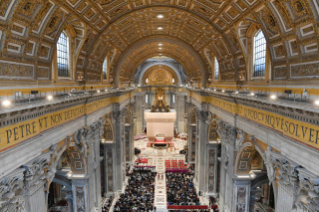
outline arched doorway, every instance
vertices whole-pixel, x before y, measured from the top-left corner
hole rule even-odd
[[[256,211],[275,211],[275,193],[276,185],[269,181],[267,173],[267,168],[265,164],[264,154],[262,149],[258,145],[248,140],[253,140],[256,138],[248,138],[246,137],[242,145],[237,154],[236,159],[236,175],[242,179],[246,178],[250,182],[249,195],[248,203],[249,201],[249,211],[253,212]],[[240,201],[239,196],[244,194],[237,193],[237,201]]]
[[[56,169],[57,170],[53,179],[52,182],[49,187],[48,198],[48,210],[51,212],[69,212],[73,211],[72,202],[72,184],[71,180],[69,180],[67,176],[71,171],[71,161],[68,154],[67,155],[67,151],[64,151],[59,159],[58,158]]]

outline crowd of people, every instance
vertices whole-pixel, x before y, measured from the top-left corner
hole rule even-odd
[[[210,212],[210,210],[169,210],[169,212]]]
[[[113,201],[114,199],[114,195],[112,195],[106,202],[103,206],[102,208],[102,212],[109,212]]]
[[[167,203],[170,205],[200,205],[200,200],[196,193],[196,191],[193,182],[193,174],[191,173],[166,173],[167,198]]]
[[[156,173],[149,170],[139,171],[134,170],[129,176],[129,183],[126,188],[125,193],[120,195],[119,200],[115,203],[114,211],[127,212],[137,211],[140,212],[150,212],[154,210],[153,204],[154,202],[154,188]]]

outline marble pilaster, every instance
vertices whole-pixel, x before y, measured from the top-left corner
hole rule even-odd
[[[43,154],[38,157],[22,166],[25,169],[24,174],[24,194],[26,205],[26,211],[38,212],[42,212],[47,210],[45,190],[46,179],[46,175],[45,170],[48,166],[50,160],[50,156],[51,152]]]
[[[276,211],[279,212],[286,212],[291,211],[294,207],[295,202],[297,198],[298,192],[298,175],[297,168],[300,167],[298,164],[288,159],[280,154],[275,152],[271,152],[273,163],[274,163],[274,167],[278,169],[278,171],[279,175],[277,175],[278,183],[278,197],[277,204]]]
[[[185,126],[184,121],[185,123],[186,104],[185,98],[187,97],[183,94],[177,93],[176,95],[175,93],[176,99],[176,100],[175,104],[177,113],[177,117],[176,122],[177,120],[178,131],[181,132],[186,132]]]
[[[204,195],[208,190],[208,178],[207,176],[209,164],[209,160],[207,148],[208,142],[208,128],[211,122],[211,118],[212,116],[210,112],[201,110],[203,111],[201,111],[196,112],[198,113],[197,117],[198,127],[198,141],[196,145],[197,147],[197,154],[198,152],[196,159],[197,159],[196,164],[196,174],[198,185],[199,191],[201,191]]]
[[[136,122],[136,134],[138,134],[142,133],[143,129],[143,125],[144,109],[143,111],[144,99],[142,93],[138,93],[140,94],[135,94],[135,104]]]
[[[89,211],[88,204],[89,200],[90,201],[88,196],[87,179],[83,178],[84,179],[72,179],[72,184],[73,202],[73,211],[76,212],[85,212]]]
[[[240,181],[242,180],[237,180],[235,181],[234,182],[234,196],[235,206],[233,211],[238,212],[249,212],[250,191],[250,186],[251,182],[250,180]]]
[[[220,152],[219,144],[209,144],[207,151],[208,157],[208,165],[207,170],[208,168],[207,177],[208,188],[207,193],[210,197],[211,196],[217,197],[218,195],[219,190],[218,187],[218,177],[220,173],[219,168],[218,160],[219,150]]]
[[[234,173],[233,172],[233,168],[234,164],[233,163],[235,156],[235,147],[237,132],[237,128],[232,126],[226,122],[220,120],[216,120],[218,127],[217,132],[221,139],[222,149],[221,156],[222,154],[221,161],[221,173],[220,190],[219,201],[220,205],[225,205],[221,209],[222,212],[233,211],[235,207],[233,203],[233,191],[234,187],[233,182]]]
[[[23,194],[24,178],[24,173],[25,169],[23,168],[18,168],[13,171],[9,174],[1,178],[0,179],[0,211],[5,212],[13,211],[17,211],[26,212],[27,210],[26,205],[25,198]]]
[[[115,191],[122,190],[125,174],[125,152],[124,131],[124,120],[125,116],[123,115],[123,111],[121,112],[118,108],[114,108],[114,112],[111,113],[110,117],[111,117],[114,129],[114,138],[113,151],[117,153],[113,155],[113,167],[114,169],[113,176],[117,176],[113,178],[114,182],[114,189]]]

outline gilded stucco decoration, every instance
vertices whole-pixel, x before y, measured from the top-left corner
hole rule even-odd
[[[146,71],[143,78],[143,83],[144,83],[148,85],[171,85],[177,83],[177,78],[176,74],[170,67],[161,65],[157,65],[159,66],[155,66]],[[146,83],[146,79],[147,79],[148,82]],[[173,84],[173,80],[174,78],[174,82]]]
[[[19,80],[19,85],[46,84],[55,80],[52,73],[55,69],[53,65],[56,45],[60,33],[64,30],[72,28],[74,32],[70,38],[72,44],[71,49],[73,54],[71,70],[75,77],[70,79],[77,81],[90,81],[100,83],[102,79],[102,65],[105,58],[111,55],[112,63],[109,68],[109,78],[106,82],[130,81],[135,72],[134,65],[137,61],[124,54],[129,48],[138,49],[144,45],[135,45],[144,39],[153,38],[157,42],[161,42],[160,37],[171,37],[170,45],[176,45],[175,40],[184,44],[178,46],[187,50],[185,54],[190,54],[191,50],[197,52],[197,56],[192,55],[188,58],[197,58],[195,64],[196,68],[189,68],[190,79],[199,79],[203,85],[213,73],[213,69],[204,52],[211,52],[218,59],[220,66],[220,81],[248,81],[247,70],[250,66],[247,59],[249,55],[249,37],[245,34],[253,24],[263,31],[266,38],[271,59],[271,80],[284,80],[317,79],[319,75],[314,64],[318,61],[317,21],[319,17],[319,6],[317,1],[303,0],[269,0],[265,1],[245,0],[210,1],[206,0],[152,0],[146,1],[140,0],[116,1],[104,0],[93,1],[71,0],[3,0],[0,4],[0,63],[3,68],[0,75],[3,85],[13,85],[15,80]],[[144,52],[144,57],[139,60],[154,56],[154,51]],[[182,60],[180,53],[172,53],[172,57]],[[157,14],[162,14],[164,18],[158,19]],[[124,59],[127,60],[122,69]],[[162,26],[162,30],[157,29]]]

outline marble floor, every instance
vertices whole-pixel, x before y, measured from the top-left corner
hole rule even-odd
[[[148,160],[148,164],[146,165],[152,166],[156,166],[156,168],[157,172],[165,170],[164,163],[165,160],[185,160],[185,155],[183,155],[179,154],[179,151],[183,149],[187,142],[186,140],[178,139],[173,139],[172,142],[174,142],[175,147],[162,148],[158,148],[148,147],[147,146],[148,139],[140,139],[142,140],[135,141],[134,145],[135,147],[140,149],[141,151],[141,157],[143,158],[147,158]],[[163,159],[162,164],[159,162],[162,160],[158,160],[159,158]]]
[[[185,155],[179,154],[179,151],[182,150],[187,143],[187,141],[180,139],[173,139],[174,145],[176,147],[168,148],[159,148],[147,147],[146,145],[148,141],[147,139],[142,139],[135,142],[135,147],[141,149],[141,157],[148,159],[148,163],[144,165],[155,166],[156,168],[157,175],[155,183],[155,199],[154,204],[157,212],[167,212],[166,191],[166,187],[165,166],[165,160],[185,160]]]

